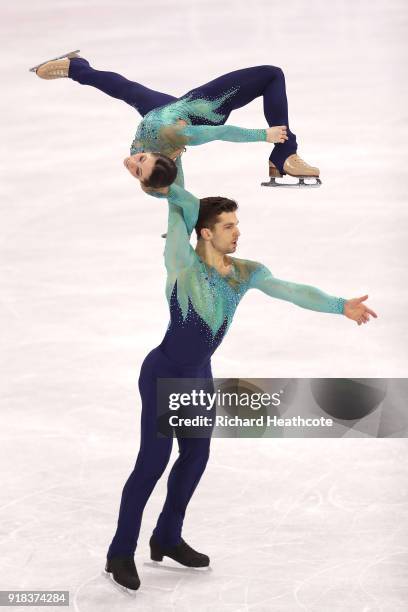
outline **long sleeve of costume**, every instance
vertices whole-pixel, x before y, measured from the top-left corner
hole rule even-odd
[[[194,196],[184,189],[184,176],[180,156],[176,160],[176,164],[178,172],[176,179],[169,187],[167,193],[151,190],[147,190],[147,194],[157,198],[167,198],[170,206],[170,204],[176,204],[181,210],[184,218],[184,222],[187,228],[189,237],[190,236],[197,222],[199,210],[199,201]]]
[[[266,141],[267,135],[266,129],[248,129],[230,125],[211,126],[207,125],[198,125],[178,126],[173,125],[165,126],[160,132],[161,138],[174,146],[180,146],[201,145],[216,140],[220,140],[234,142],[251,142]]]
[[[190,265],[193,260],[194,255],[194,251],[190,243],[190,236],[197,222],[199,213],[200,203],[199,199],[181,187],[172,183],[167,194],[153,192],[149,195],[162,199],[167,197],[168,203],[168,225],[165,249],[164,253],[165,259],[165,264],[168,270],[174,272]]]
[[[168,199],[168,225],[165,249],[164,254],[166,267],[170,273],[190,267],[195,257],[194,251],[190,243],[190,237],[198,219],[200,203],[198,198],[185,190],[173,184],[169,190]]]
[[[197,222],[199,214],[200,203],[199,199],[183,188],[173,183],[170,187],[167,197],[169,205],[176,206],[182,210],[184,221],[189,238]]]
[[[328,295],[319,289],[312,286],[294,283],[278,279],[274,277],[266,266],[260,264],[251,275],[249,283],[251,288],[256,288],[275,298],[291,302],[303,308],[315,311],[338,314],[343,314],[345,299]]]
[[[180,156],[178,158],[177,156],[175,163],[176,163],[177,171],[177,175],[175,181],[174,179],[174,184],[179,186],[180,187],[184,188],[184,176],[182,164]]]

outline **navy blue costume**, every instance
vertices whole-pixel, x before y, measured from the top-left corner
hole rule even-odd
[[[249,288],[256,288],[273,297],[291,302],[299,306],[321,312],[342,314],[345,300],[325,294],[315,287],[289,282],[275,278],[267,267],[258,262],[229,257],[230,271],[224,276],[202,260],[190,244],[190,237],[198,218],[200,201],[180,186],[173,184],[168,191],[168,226],[164,256],[167,273],[166,294],[170,311],[170,320],[163,342],[147,355],[142,365],[139,381],[139,387],[142,400],[141,431],[141,444],[135,467],[128,479],[123,490],[117,530],[108,552],[108,557],[133,554],[136,546],[144,507],[154,487],[167,465],[174,438],[157,438],[157,393],[156,384],[158,378],[212,378],[211,356],[224,338],[240,301]],[[179,455],[170,472],[166,500],[154,531],[155,540],[165,548],[180,544],[183,521],[188,503],[203,473],[209,456],[210,438],[182,438],[176,428],[179,450]],[[167,197],[157,193],[155,197]]]
[[[289,130],[288,107],[284,74],[281,68],[269,65],[264,65],[237,70],[223,75],[205,84],[191,90],[179,98],[171,95],[150,89],[139,83],[131,81],[114,72],[94,70],[85,58],[72,58],[70,63],[68,76],[79,83],[92,86],[115,98],[122,100],[136,109],[143,117],[156,108],[168,105],[169,110],[176,101],[203,101],[218,101],[215,113],[211,109],[211,104],[208,104],[203,113],[196,105],[194,114],[190,118],[189,123],[196,126],[205,124],[214,126],[224,124],[233,110],[243,107],[256,98],[262,96],[265,119],[269,126],[287,125],[288,140],[283,143],[275,144],[269,158],[282,173],[286,158],[297,151],[296,135]],[[195,141],[192,136],[187,144],[201,144],[209,139]],[[133,142],[131,150],[132,154],[140,150]],[[185,118],[178,107],[177,108],[178,118]],[[247,141],[245,135],[241,142]],[[159,151],[166,154],[165,150]],[[143,150],[154,150],[149,148]]]
[[[108,550],[108,557],[133,555],[137,545],[143,511],[148,499],[169,461],[174,438],[157,436],[157,379],[162,378],[212,378],[211,357],[227,332],[238,304],[248,289],[256,288],[273,297],[291,302],[302,307],[322,312],[342,314],[345,300],[325,294],[315,287],[288,282],[275,278],[265,266],[257,262],[230,257],[230,272],[223,276],[200,258],[190,244],[190,237],[198,219],[199,200],[185,190],[180,157],[177,157],[178,176],[166,195],[151,193],[154,197],[167,197],[169,214],[167,235],[164,256],[167,273],[166,295],[170,312],[170,321],[163,341],[146,356],[141,367],[139,386],[142,401],[141,424],[141,443],[135,466],[123,489],[116,532]],[[266,130],[249,130],[223,125],[232,111],[247,104],[256,97],[263,96],[265,117],[269,125],[289,125],[284,75],[281,69],[273,66],[260,66],[231,72],[189,92],[180,98],[152,90],[112,72],[94,70],[84,58],[72,58],[70,62],[69,77],[82,84],[90,85],[133,106],[144,118],[132,143],[131,154],[141,150],[151,150],[161,126],[168,118],[173,125],[179,117],[188,124],[180,132],[186,135],[188,144],[196,145],[216,139],[238,142],[266,141]],[[154,530],[155,539],[163,548],[179,545],[186,508],[203,473],[209,457],[210,438],[183,438],[176,429],[179,455],[170,472],[165,503]],[[295,135],[288,129],[288,141],[275,145],[269,159],[282,171],[285,159],[297,149]]]

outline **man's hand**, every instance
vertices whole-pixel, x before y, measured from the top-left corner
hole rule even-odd
[[[370,319],[370,315],[375,318],[377,318],[377,314],[372,310],[362,303],[364,301],[368,298],[368,294],[358,298],[354,298],[346,301],[344,305],[344,315],[349,318],[355,321],[360,325],[363,323],[367,323]]]
[[[288,139],[287,132],[287,128],[286,124],[281,126],[276,126],[270,127],[266,129],[267,136],[266,141],[270,143],[283,143]]]

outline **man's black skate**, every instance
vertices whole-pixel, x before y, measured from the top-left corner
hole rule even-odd
[[[205,567],[209,566],[210,560],[208,556],[193,549],[182,539],[180,543],[173,547],[166,548],[159,545],[152,534],[150,541],[151,559],[155,561],[163,561],[163,556],[167,556],[181,564],[188,567]]]
[[[133,556],[118,556],[106,560],[105,572],[110,575],[114,582],[115,582],[121,586],[132,591],[136,591],[140,586],[140,580],[136,568]]]

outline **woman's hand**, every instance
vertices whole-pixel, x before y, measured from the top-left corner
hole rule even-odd
[[[287,126],[283,125],[281,126],[276,126],[270,127],[266,129],[267,135],[266,141],[270,143],[283,143],[288,140],[287,131]]]
[[[351,299],[345,302],[344,307],[344,315],[349,318],[355,321],[360,325],[363,323],[367,323],[370,319],[370,315],[375,318],[377,318],[377,314],[362,303],[364,301],[368,298],[368,294],[358,298]]]

